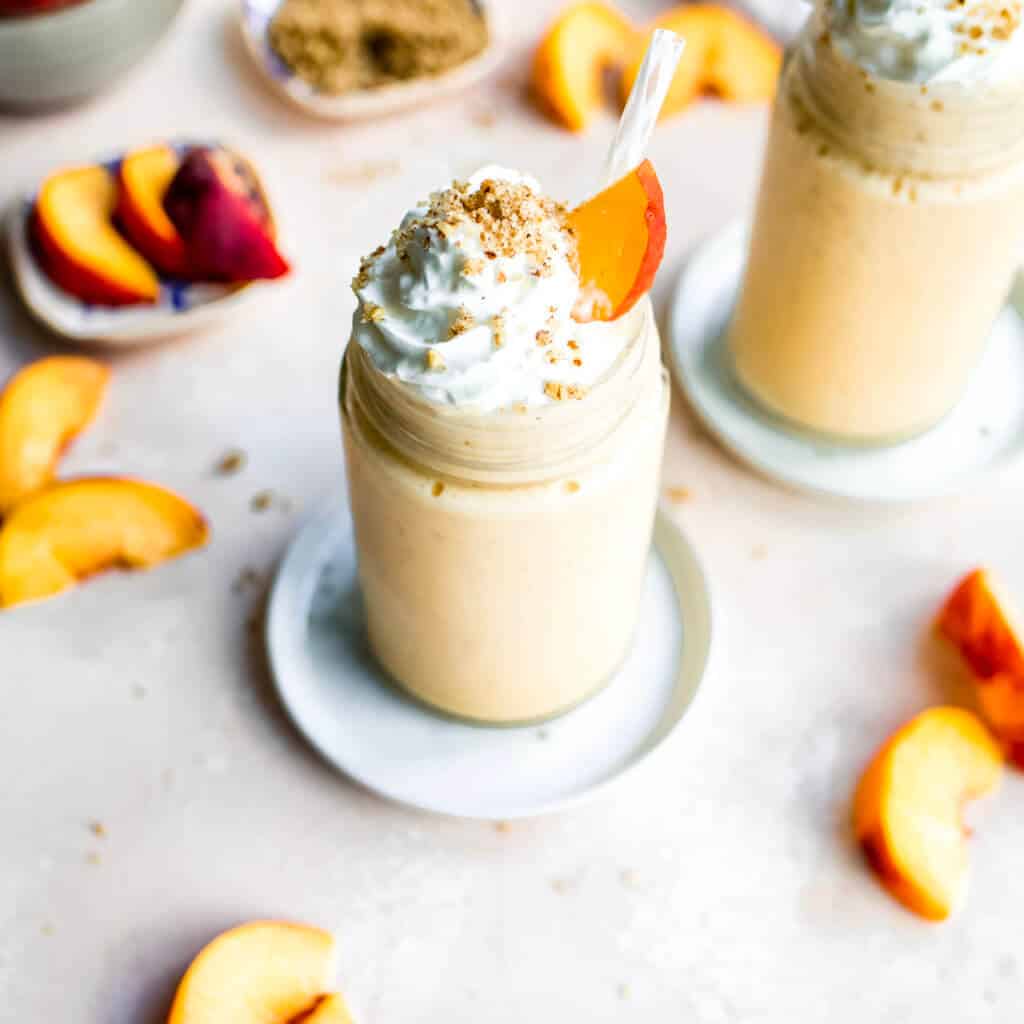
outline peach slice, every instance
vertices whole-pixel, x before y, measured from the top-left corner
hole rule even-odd
[[[169,1015],[168,1024],[285,1024],[312,1010],[319,1010],[321,996],[329,986],[335,970],[335,942],[331,933],[310,926],[280,921],[260,921],[246,924],[222,933],[205,947],[190,965],[178,986]]]
[[[1018,618],[1011,608],[1011,603],[987,570],[976,569],[964,577],[950,595],[939,614],[936,627],[958,650],[972,673],[980,705],[992,729],[1004,745],[1011,762],[1024,769],[1024,645]]]
[[[1001,776],[1002,752],[985,726],[971,711],[945,705],[924,711],[900,728],[881,748],[862,777],[854,801],[854,831],[871,866],[889,892],[909,909],[930,920],[946,919],[961,900],[967,877],[967,846],[961,816],[963,803],[994,790]]]
[[[296,1018],[291,1024],[353,1024],[352,1018],[341,995],[337,993],[323,996],[319,999],[312,1009]]]
[[[82,579],[111,567],[148,568],[203,544],[209,533],[204,518],[184,499],[158,486],[133,479],[85,478],[53,484],[18,504],[0,528],[0,608],[55,595]]]
[[[622,101],[628,96],[638,73],[651,33],[656,28],[667,28],[685,38],[686,46],[660,115],[666,117],[683,110],[702,93],[713,92],[727,100],[737,102],[756,102],[769,99],[773,96],[781,64],[781,51],[777,43],[759,28],[732,10],[715,4],[692,4],[672,9],[654,22],[649,32],[634,43],[620,81]]]
[[[650,161],[645,161],[619,181],[576,208],[569,216],[569,224],[577,240],[584,305],[575,314],[579,320],[613,320],[628,312],[651,287],[663,256],[667,231],[663,196],[659,180]]]
[[[166,192],[163,205],[168,217],[184,241],[187,261],[193,274],[203,279],[234,283],[278,278],[288,273],[290,267],[277,248],[268,204],[254,170],[244,159],[224,149],[194,148],[187,153]]]
[[[549,28],[534,56],[531,79],[533,92],[539,103],[566,127],[573,131],[582,131],[603,101],[603,76],[610,67],[622,63],[636,32],[626,18],[607,4],[585,0],[566,9]]]
[[[117,200],[117,185],[112,175],[102,166],[85,166],[57,172],[46,179],[38,195],[32,220],[33,231],[46,273],[63,290],[86,302],[113,306],[156,302],[159,292],[159,282],[153,267],[113,228],[112,219]]]
[[[50,481],[59,455],[71,440],[92,420],[103,397],[109,377],[109,370],[103,364],[88,358],[76,356],[55,356],[36,361],[15,374],[0,394],[0,518],[20,501]]]
[[[181,162],[174,149],[165,144],[130,152],[122,161],[118,175],[119,190],[116,217],[126,236],[152,264],[165,274],[180,278],[186,277],[188,272],[185,243],[163,208],[164,198]]]

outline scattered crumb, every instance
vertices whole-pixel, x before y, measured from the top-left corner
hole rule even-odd
[[[454,319],[449,327],[449,339],[453,338],[471,329],[475,324],[475,319],[469,309],[464,306],[460,306]]]
[[[550,331],[546,330],[540,330],[536,332],[536,341],[539,346],[546,346],[550,344],[552,340],[552,335]]]
[[[382,161],[366,161],[356,164],[329,169],[324,173],[324,179],[328,184],[340,186],[366,186],[387,177],[393,176],[399,173],[401,166],[397,160],[386,160]]]
[[[93,835],[100,838],[105,838],[107,835],[107,831],[102,822],[96,820],[90,823],[89,828]]]
[[[86,862],[91,865],[95,866],[101,864],[101,857],[98,852],[92,851],[86,855]]]
[[[249,591],[259,590],[263,583],[263,575],[256,570],[250,567],[244,567],[234,581],[231,588],[233,593],[240,594]]]
[[[528,411],[528,406],[524,403],[517,403],[514,407],[514,411],[518,414],[526,414]]]
[[[273,491],[269,490],[264,490],[253,496],[250,503],[251,509],[257,512],[262,512],[267,510],[273,505],[275,498]]]
[[[472,277],[483,273],[487,262],[481,258],[476,257],[465,260],[462,272],[463,276]]]
[[[544,393],[549,397],[557,401],[574,400],[582,399],[587,393],[585,388],[575,385],[569,385],[559,382],[549,381],[544,384]]]
[[[683,503],[689,501],[693,495],[687,487],[670,487],[666,489],[666,494],[670,501],[674,503]]]
[[[571,481],[566,482],[565,487],[566,492],[571,493],[577,493],[580,489],[580,483],[574,480],[569,480]]]
[[[568,348],[574,351],[579,350],[579,343],[575,339],[567,341]]]
[[[247,459],[245,452],[240,449],[230,449],[217,461],[215,468],[216,475],[227,476],[234,475],[243,469],[246,463]]]
[[[432,494],[434,497],[438,497],[442,495],[445,489],[445,484],[440,481],[436,481],[432,488]]]
[[[363,307],[361,317],[361,322],[376,324],[382,322],[385,318],[385,310],[380,306],[371,302],[366,302]]]
[[[446,364],[442,355],[435,349],[432,348],[427,350],[425,357],[425,365],[428,370],[433,370],[442,371],[446,368]]]
[[[511,826],[509,822],[505,821],[498,821],[494,823],[494,830],[503,834],[511,831]]]

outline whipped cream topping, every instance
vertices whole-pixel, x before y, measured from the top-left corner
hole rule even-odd
[[[953,82],[966,83],[1001,80],[1024,75],[1024,4],[1019,0],[889,0],[821,0],[829,33],[839,51],[876,77],[913,82]]]
[[[500,167],[484,167],[468,181],[436,194],[407,213],[389,242],[365,259],[353,284],[358,301],[352,335],[381,371],[406,383],[431,401],[485,411],[524,405],[531,406],[580,397],[611,368],[637,327],[633,314],[611,322],[576,323],[571,315],[580,293],[574,241],[565,226],[565,210],[546,197],[535,179]]]

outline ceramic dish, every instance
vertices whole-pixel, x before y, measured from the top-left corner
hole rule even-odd
[[[268,27],[283,0],[241,0],[241,30],[246,47],[261,75],[273,90],[309,114],[330,120],[353,120],[380,117],[432,102],[461,91],[479,82],[494,70],[501,58],[501,48],[498,38],[499,29],[492,10],[485,13],[489,36],[488,45],[481,54],[441,75],[333,96],[321,93],[291,71],[269,45]]]
[[[101,90],[142,59],[166,31],[184,0],[86,0],[86,2],[49,12],[0,18],[0,107],[25,110],[62,105],[79,101]]]
[[[14,279],[20,295],[33,316],[51,330],[69,340],[125,347],[143,345],[211,325],[221,320],[258,295],[266,286],[265,281],[234,285],[161,279],[161,292],[156,304],[113,307],[91,305],[63,290],[48,277],[36,257],[30,231],[30,225],[35,199],[33,193],[16,200],[10,209],[7,220],[7,240]],[[119,156],[101,162],[115,174],[120,161]],[[186,143],[176,143],[180,149],[188,148]],[[266,199],[267,209],[273,211],[273,205]]]
[[[280,697],[298,728],[324,757],[347,776],[388,799],[429,811],[457,817],[500,820],[545,814],[594,798],[672,748],[707,676],[712,634],[712,606],[706,580],[692,546],[666,516],[658,516],[633,650],[614,678],[602,691],[572,711],[542,725],[491,727],[461,722],[436,714],[403,694],[383,674],[367,648],[352,528],[343,487],[314,515],[296,537],[281,566],[271,594],[267,616],[267,649]]]
[[[667,339],[671,365],[681,389],[708,430],[733,454],[764,475],[798,489],[839,498],[874,503],[909,502],[977,490],[981,479],[1024,462],[1024,320],[1009,303],[999,316],[983,355],[960,402],[944,420],[920,437],[891,445],[865,446],[838,444],[795,429],[755,405],[740,388],[731,369],[725,338],[746,261],[749,225],[736,222],[700,243],[692,252],[676,284]]]

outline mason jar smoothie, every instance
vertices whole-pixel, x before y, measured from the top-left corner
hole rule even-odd
[[[532,179],[493,167],[432,197],[409,212],[390,241],[365,260],[354,285],[359,301],[342,374],[342,416],[350,495],[370,642],[381,664],[399,685],[424,703],[452,715],[492,723],[525,722],[557,714],[584,700],[611,677],[628,651],[636,623],[653,523],[669,400],[656,327],[646,298],[618,319],[580,323],[572,315],[582,293],[574,240],[564,213]]]
[[[735,371],[745,390],[768,410],[806,429],[857,441],[883,442],[921,433],[948,413],[962,394],[1009,289],[1024,243],[1024,33],[1020,0],[897,0],[869,7],[861,0],[820,0],[784,72],[774,110],[746,275],[729,339]]]

